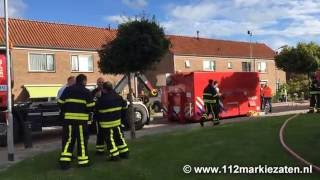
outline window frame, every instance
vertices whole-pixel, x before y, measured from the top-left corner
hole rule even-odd
[[[70,57],[70,71],[73,73],[94,73],[94,55],[92,54],[71,54]],[[79,60],[79,56],[91,56],[92,60],[92,71],[81,71],[79,70],[80,66]],[[78,66],[77,65],[78,69],[77,71],[73,70],[72,69],[72,58],[73,56],[77,56]]]
[[[252,72],[252,63],[248,61],[242,61],[241,64],[242,72]],[[243,66],[244,63],[250,64],[250,67],[249,71],[244,71]],[[249,67],[248,65],[247,67]]]
[[[267,63],[266,61],[258,61],[257,64],[257,72],[262,73],[267,73],[268,72]],[[265,71],[260,71],[259,68],[259,63],[261,68],[261,63],[265,63]]]
[[[55,73],[56,71],[56,64],[55,53],[49,52],[28,52],[28,72],[32,72],[47,73]],[[31,65],[30,60],[31,62],[31,56],[32,54],[39,55],[45,55],[46,61],[46,65],[47,67],[48,63],[47,55],[52,55],[53,57],[53,70],[33,70],[31,69]]]
[[[202,65],[203,71],[211,71],[215,72],[216,70],[216,64],[215,60],[206,59],[202,61]],[[209,66],[211,67],[211,63],[213,63],[213,69],[205,69],[205,66],[204,68],[205,65],[204,64],[206,63],[204,62],[209,62]]]

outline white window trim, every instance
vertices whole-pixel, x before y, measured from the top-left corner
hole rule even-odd
[[[233,69],[233,65],[231,61],[227,62],[227,69]],[[230,62],[230,66],[229,68],[229,64]]]
[[[55,53],[49,52],[50,53],[44,52],[28,52],[28,72],[33,72],[48,73],[48,72],[52,73],[56,72],[56,62]],[[34,54],[49,55],[53,55],[54,65],[54,69],[53,71],[47,70],[31,70],[30,63],[30,54]]]
[[[202,61],[202,67],[203,71],[208,71],[215,72],[216,70],[216,61],[211,59],[206,59]],[[211,70],[212,69],[205,69],[204,65],[205,61],[213,62],[214,66],[212,67],[215,67]]]
[[[189,60],[185,60],[185,68],[189,68],[187,69],[191,68],[191,61]]]
[[[267,79],[264,79],[260,80],[259,84],[260,82],[260,86],[262,84],[268,84],[268,80]]]
[[[92,54],[70,54],[70,69],[72,73],[93,73],[94,71],[94,55]],[[78,63],[79,63],[79,56],[92,56],[92,71],[73,71],[72,68],[72,56],[78,56]],[[78,68],[79,68],[79,64],[78,64]]]
[[[267,65],[268,65],[266,61],[260,61],[262,60],[256,62],[257,72],[259,73],[265,74],[268,73],[268,66]],[[258,64],[262,62],[264,62],[266,65],[266,69],[265,72],[261,72],[259,71],[259,67]]]

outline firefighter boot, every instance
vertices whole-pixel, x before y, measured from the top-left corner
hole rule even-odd
[[[64,162],[60,161],[59,163],[60,165],[60,169],[63,170],[67,170],[71,168],[71,166],[69,162]]]
[[[215,126],[220,124],[220,120],[218,119],[213,119],[213,125]]]
[[[80,168],[85,167],[89,167],[93,164],[90,162],[89,163],[83,164],[78,164],[79,169]]]
[[[112,161],[119,161],[120,159],[120,157],[118,156],[109,156],[109,159],[107,160]]]
[[[200,124],[202,128],[204,126],[204,122],[207,118],[207,115],[205,113],[200,119]]]
[[[308,112],[306,113],[314,113],[314,108],[312,107],[310,107]]]
[[[119,155],[121,159],[129,159],[129,151],[122,153],[119,154]]]

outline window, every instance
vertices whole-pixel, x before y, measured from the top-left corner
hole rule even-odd
[[[266,62],[259,62],[257,63],[258,67],[258,72],[266,72],[267,68],[267,66]]]
[[[227,64],[227,68],[230,69],[232,69],[232,62],[228,62]]]
[[[185,68],[190,68],[191,66],[191,64],[189,60],[186,60],[185,63]]]
[[[251,62],[242,62],[242,71],[245,72],[251,72]]]
[[[72,55],[71,58],[71,71],[76,72],[93,72],[93,59],[92,55]]]
[[[55,66],[54,55],[52,54],[44,54],[30,53],[29,56],[29,71],[42,72],[50,72],[55,71]]]
[[[203,62],[203,70],[206,71],[215,71],[215,62],[210,60],[206,60],[204,61]]]

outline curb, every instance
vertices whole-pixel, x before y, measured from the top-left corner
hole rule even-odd
[[[289,122],[290,121],[295,118],[299,116],[299,114],[294,114],[296,115],[292,116],[285,121],[280,130],[279,134],[280,142],[283,147],[287,152],[297,160],[302,163],[308,166],[310,166],[311,165],[315,171],[320,172],[320,167],[317,166],[311,163],[304,159],[290,148],[291,147],[288,147],[284,141],[284,131],[286,127]]]

